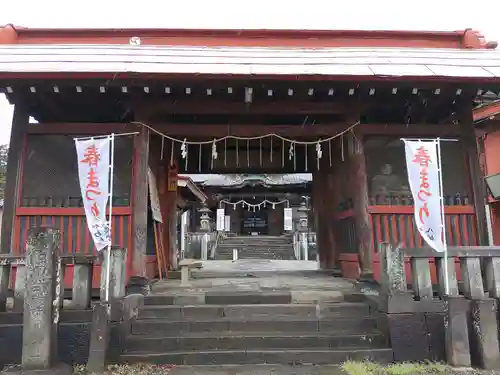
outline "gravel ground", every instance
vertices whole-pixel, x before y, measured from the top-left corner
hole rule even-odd
[[[438,369],[432,369],[426,372],[416,372],[410,369],[393,369],[396,371],[366,372],[358,370],[354,372],[347,372],[336,366],[314,366],[310,365],[296,366],[266,365],[224,366],[182,366],[174,367],[170,366],[140,365],[128,366],[111,366],[107,375],[211,375],[430,375],[496,375],[500,375],[500,371],[485,371],[470,369],[452,369],[448,368]],[[75,370],[75,375],[85,375],[87,374],[81,366]]]

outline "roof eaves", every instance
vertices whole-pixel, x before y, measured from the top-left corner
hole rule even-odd
[[[500,114],[500,100],[497,100],[493,102],[485,105],[480,105],[474,108],[473,111],[473,120],[475,123],[483,121],[488,119],[489,118],[497,115]]]

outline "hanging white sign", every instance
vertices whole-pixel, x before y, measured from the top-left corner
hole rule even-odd
[[[75,143],[78,161],[78,173],[80,186],[88,227],[97,250],[100,251],[111,244],[111,229],[106,217],[106,210],[110,194],[110,175],[111,167],[110,150],[112,143],[112,136],[104,138],[84,140],[75,139]]]
[[[293,221],[292,208],[284,208],[284,230],[287,231],[292,231],[293,229]]]
[[[149,190],[150,202],[152,213],[152,218],[158,222],[163,223],[162,218],[160,203],[157,184],[156,178],[152,170],[148,166],[148,182]]]
[[[219,231],[224,231],[225,219],[225,210],[222,208],[218,208],[216,214],[216,230]]]
[[[230,232],[231,221],[231,217],[228,215],[226,215],[225,218],[224,231],[226,232]]]
[[[412,141],[404,140],[405,144],[406,160],[409,183],[414,202],[414,216],[416,225],[420,234],[427,244],[436,251],[441,252],[445,251],[443,231],[442,208],[443,200],[441,194],[440,184],[442,180],[440,176],[441,168],[437,150],[439,146],[439,141]]]

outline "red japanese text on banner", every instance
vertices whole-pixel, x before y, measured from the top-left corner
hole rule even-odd
[[[440,167],[437,153],[438,141],[411,141],[405,140],[406,161],[410,188],[411,190],[414,202],[414,212],[415,222],[419,232],[427,244],[436,251],[440,252],[444,252],[443,231],[443,227],[441,211],[443,202],[442,201],[440,185]]]
[[[110,167],[110,157],[111,137],[97,139],[83,140],[75,139],[75,143],[78,161],[78,172],[81,191],[88,227],[93,239],[98,252],[110,244],[111,240],[110,226],[105,215],[110,193],[109,189]]]

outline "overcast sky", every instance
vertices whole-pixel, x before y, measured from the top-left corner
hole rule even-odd
[[[500,1],[496,0],[471,2],[456,0],[419,0],[415,1],[385,0],[353,0],[345,1],[319,0],[253,0],[245,1],[223,0],[185,0],[177,1],[143,0],[139,1],[127,0],[94,0],[78,1],[56,0],[3,0],[0,15],[0,25],[11,23],[19,26],[59,28],[70,27],[88,27],[115,28],[138,27],[163,28],[228,28],[307,29],[424,30],[457,30],[472,28],[482,31],[488,40],[500,40],[500,23],[498,19],[500,12]],[[12,108],[4,98],[0,96],[0,144],[8,143],[12,116]],[[469,4],[477,4],[477,8],[472,8]]]

